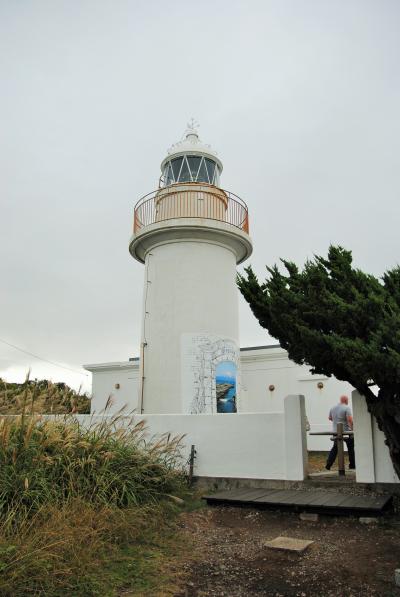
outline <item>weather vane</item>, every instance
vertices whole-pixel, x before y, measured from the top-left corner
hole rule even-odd
[[[187,130],[190,131],[197,133],[197,128],[199,127],[199,123],[192,117],[188,123],[187,124]]]

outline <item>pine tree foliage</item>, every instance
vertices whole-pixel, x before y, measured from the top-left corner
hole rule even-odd
[[[339,246],[330,246],[327,258],[317,256],[306,262],[302,271],[293,263],[282,259],[286,272],[282,274],[277,266],[267,269],[269,276],[261,285],[251,267],[245,269],[246,275],[238,275],[238,286],[262,327],[266,328],[273,337],[277,338],[294,362],[310,366],[313,373],[334,376],[340,380],[347,381],[365,397],[370,412],[377,418],[378,424],[385,434],[395,470],[400,478],[400,267],[395,268],[385,273],[381,280],[353,267],[351,252]]]

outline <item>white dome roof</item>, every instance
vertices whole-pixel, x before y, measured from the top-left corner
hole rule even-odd
[[[183,139],[171,146],[168,150],[167,155],[161,163],[161,170],[163,171],[166,162],[172,158],[184,155],[200,155],[208,157],[217,163],[221,173],[223,166],[215,151],[211,147],[210,145],[203,143],[199,137],[194,121],[192,119],[192,123],[188,123]]]

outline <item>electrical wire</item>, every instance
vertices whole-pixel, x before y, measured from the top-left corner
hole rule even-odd
[[[0,342],[9,346],[19,351],[35,358],[42,361],[52,365],[72,372],[80,374],[82,376],[88,377],[88,374],[86,374],[80,371],[64,366],[60,364],[43,358],[37,355],[19,347],[0,338]]]

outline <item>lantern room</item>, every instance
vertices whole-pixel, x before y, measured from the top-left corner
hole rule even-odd
[[[210,146],[202,143],[192,121],[188,126],[185,133],[184,139],[174,145],[168,150],[168,154],[161,164],[162,175],[160,181],[160,186],[167,186],[177,183],[189,183],[187,182],[204,183],[219,186],[220,177],[223,167],[221,162]]]
[[[223,169],[223,165],[216,153],[209,145],[201,142],[193,121],[188,125],[182,140],[171,146],[161,164],[161,175],[158,188],[142,198],[136,203],[134,213],[134,228],[130,246],[131,254],[140,261],[144,263],[149,236],[165,236],[167,228],[179,227],[179,237],[191,233],[193,228],[199,232],[200,227],[207,228],[207,233],[219,238],[224,229],[224,238],[231,237],[235,245],[234,250],[237,254],[238,264],[251,254],[251,242],[249,238],[248,213],[246,204],[233,193],[220,187],[220,176]]]

